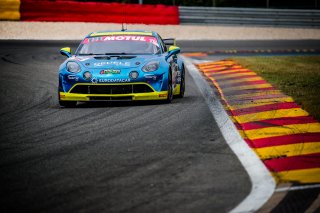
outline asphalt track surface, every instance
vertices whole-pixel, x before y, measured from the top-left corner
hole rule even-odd
[[[1,102],[0,113],[1,130],[0,147],[0,177],[1,185],[0,212],[172,212],[226,212],[237,206],[249,192],[251,184],[245,171],[222,137],[216,124],[201,94],[188,73],[186,77],[187,81],[186,95],[184,99],[175,99],[172,104],[144,103],[108,103],[82,104],[76,108],[66,109],[59,107],[57,100],[58,66],[66,59],[58,53],[61,46],[70,46],[74,47],[74,43],[27,41],[1,41],[0,46],[1,66],[0,89]]]
[[[188,73],[185,99],[175,99],[172,104],[160,104],[151,102],[133,103],[111,103],[81,104],[77,108],[65,109],[59,107],[57,100],[58,67],[65,58],[59,54],[59,48],[70,45],[74,50],[78,42],[42,41],[0,41],[0,67],[1,71],[0,84],[0,120],[1,124],[0,145],[0,212],[7,212],[124,212],[226,212],[232,209],[246,197],[250,190],[251,184],[245,171],[224,140],[201,94]],[[179,45],[187,50],[197,50],[197,43],[193,41],[182,41]],[[199,44],[198,52],[211,46],[223,45],[223,42],[207,41],[207,45]],[[259,42],[263,48],[269,48],[269,42]],[[233,45],[229,42],[225,42],[226,48]],[[243,48],[251,43],[242,42]],[[301,46],[301,41],[292,43]]]

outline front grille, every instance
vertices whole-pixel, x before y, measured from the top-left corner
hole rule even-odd
[[[132,100],[132,96],[115,97],[102,97],[96,96],[94,97],[90,97],[90,100],[95,101],[130,101]]]
[[[149,93],[154,91],[148,86],[144,84],[130,84],[126,85],[76,85],[69,93],[86,94],[123,94],[142,93]]]

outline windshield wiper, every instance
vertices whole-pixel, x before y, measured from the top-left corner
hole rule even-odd
[[[121,53],[105,53],[105,55],[126,55],[128,54],[123,52]]]
[[[128,55],[128,53],[122,52],[120,53],[107,53],[103,54],[99,53],[86,53],[80,54],[82,53],[78,54],[79,56],[94,55],[112,55],[113,57],[113,55],[117,56],[122,55]]]
[[[85,54],[78,54],[79,56],[92,55],[104,55],[106,54],[93,53],[87,53]]]

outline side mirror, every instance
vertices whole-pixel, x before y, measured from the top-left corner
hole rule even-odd
[[[68,58],[71,57],[71,48],[69,47],[65,47],[61,49],[60,48],[60,53],[63,55],[67,56]]]
[[[176,40],[173,38],[169,38],[167,39],[163,39],[164,44],[168,46],[170,46],[174,45],[175,47],[176,43]]]
[[[169,51],[166,57],[165,58],[166,60],[173,55],[179,54],[180,52],[180,48],[176,46],[170,46],[169,49]]]

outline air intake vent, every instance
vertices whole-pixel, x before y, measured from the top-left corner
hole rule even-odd
[[[129,84],[127,85],[77,85],[72,89],[70,93],[85,94],[123,94],[142,93],[149,93],[154,91],[147,85],[143,84]]]

